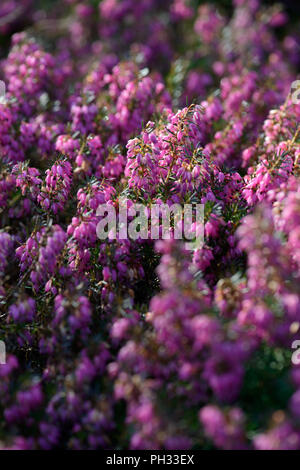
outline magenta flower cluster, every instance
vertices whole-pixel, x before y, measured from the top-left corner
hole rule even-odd
[[[300,108],[291,88],[300,69],[300,20],[282,5],[269,6],[258,0],[234,0],[228,9],[223,3],[186,0],[54,0],[50,10],[40,2],[7,0],[0,7],[0,77],[6,85],[6,96],[0,100],[0,340],[5,342],[7,353],[6,364],[0,365],[0,449],[173,449],[300,450],[300,359],[293,345],[300,337]],[[118,237],[97,238],[98,206],[106,203],[118,212],[125,197],[128,211],[134,202],[145,205],[149,211],[152,205],[200,204],[204,206],[204,246],[192,252],[170,232],[170,240],[134,240]]]

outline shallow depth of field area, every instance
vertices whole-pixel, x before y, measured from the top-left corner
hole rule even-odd
[[[2,0],[0,4],[0,421],[0,449],[36,450],[73,449],[169,450],[264,449],[300,450],[300,11],[296,1],[275,2],[255,0],[212,1],[190,0]],[[204,205],[204,244],[193,250],[174,236],[175,222],[170,226],[169,237],[148,237],[112,236],[98,237],[99,206],[107,205],[119,216],[124,199],[130,220],[134,203],[142,204],[148,214],[153,206]]]

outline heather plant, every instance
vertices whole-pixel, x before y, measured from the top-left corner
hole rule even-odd
[[[0,344],[5,346],[5,358],[0,365],[0,449],[162,449],[300,450],[300,360],[297,347],[300,342],[300,161],[299,106],[292,97],[300,63],[298,21],[283,5],[268,6],[258,0],[208,3],[189,0],[101,0],[69,0],[48,2],[8,1],[0,5],[0,77],[6,85],[6,94],[0,105]],[[148,217],[153,208],[203,206],[203,245],[188,251],[184,240],[176,240],[174,219],[165,238],[161,219],[157,225],[158,240],[152,239],[150,226],[139,227],[137,239],[108,231],[102,239],[97,229],[105,216],[98,208],[112,209],[118,221],[124,211],[130,223],[137,203]],[[193,219],[189,232],[197,234],[200,228]]]

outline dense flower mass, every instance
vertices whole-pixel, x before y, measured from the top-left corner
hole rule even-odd
[[[0,77],[7,91],[0,99],[0,341],[6,345],[6,364],[0,364],[0,449],[159,449],[300,450],[300,268],[300,94],[292,87],[300,70],[300,17],[296,6],[274,5],[258,0],[208,3],[198,0],[55,0],[51,1],[7,0],[0,4]],[[103,239],[98,236],[99,206],[111,207],[119,220],[126,200],[125,213],[131,221],[133,203],[141,204],[146,215],[156,208],[198,204],[204,206],[203,244],[192,250],[175,237],[175,222],[165,238],[159,221],[157,240],[152,239],[148,224],[145,229],[147,237],[125,238],[111,229]],[[195,221],[189,230],[196,235],[200,228]]]

